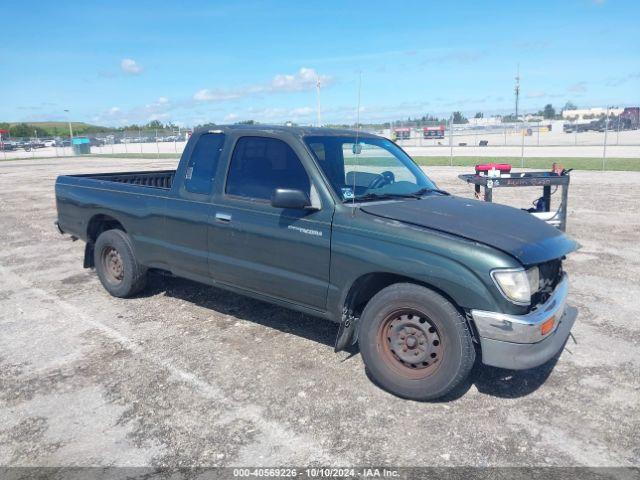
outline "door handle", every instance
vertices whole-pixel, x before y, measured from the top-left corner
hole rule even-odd
[[[230,223],[232,218],[233,217],[229,214],[221,213],[216,213],[215,215],[216,221],[223,223]]]

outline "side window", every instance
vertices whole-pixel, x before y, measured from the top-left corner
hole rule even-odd
[[[262,137],[243,137],[238,140],[232,156],[226,183],[226,193],[233,195],[250,198],[269,200],[275,189],[280,188],[299,189],[310,195],[310,180],[300,160],[288,144],[278,139]]]
[[[211,194],[212,185],[224,141],[224,134],[216,134],[208,133],[200,136],[193,150],[187,167],[185,179],[185,187],[187,191],[200,194]]]

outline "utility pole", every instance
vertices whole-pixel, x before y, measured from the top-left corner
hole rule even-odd
[[[450,156],[450,166],[453,166],[453,115],[452,113],[449,119],[449,136]]]
[[[67,113],[68,124],[70,137],[70,149],[73,149],[72,145],[73,139],[73,135],[72,126],[69,115],[69,111],[70,110],[66,109],[63,111]],[[63,156],[64,154],[64,144],[63,146]]]
[[[316,86],[317,92],[317,127],[321,127],[321,108],[320,97],[320,93],[321,85],[320,78],[318,75],[317,80]]]
[[[519,64],[518,62],[517,69],[517,74],[515,78],[515,86],[514,90],[515,96],[515,117],[516,121],[518,120],[519,108],[519,103],[520,85]]]
[[[602,170],[605,170],[606,157],[607,139],[609,120],[609,111],[610,107],[608,106],[607,105],[606,114],[604,128],[604,138],[603,147],[602,166]]]
[[[521,167],[524,168],[524,151],[525,139],[526,129],[526,125],[524,125],[521,129]]]

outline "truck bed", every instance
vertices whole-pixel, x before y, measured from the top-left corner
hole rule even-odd
[[[171,189],[176,170],[165,170],[163,171],[122,172],[116,173],[103,173],[93,174],[71,175],[71,177],[87,178],[96,180],[137,185],[168,190]]]

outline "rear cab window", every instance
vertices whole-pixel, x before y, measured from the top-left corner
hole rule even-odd
[[[200,136],[191,154],[185,175],[185,188],[188,192],[207,195],[211,193],[216,170],[218,165],[225,138],[224,134],[220,133],[207,133]]]

